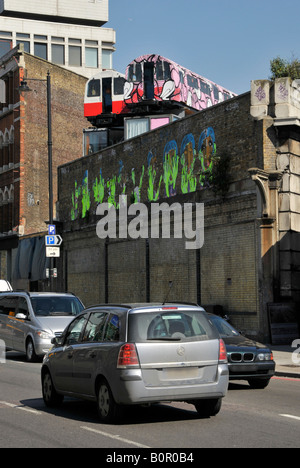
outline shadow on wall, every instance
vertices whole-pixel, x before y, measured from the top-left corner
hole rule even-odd
[[[277,245],[270,248],[264,256],[262,260],[263,264],[263,277],[262,281],[263,295],[266,299],[270,339],[272,344],[289,344],[300,336],[300,233],[293,231],[288,231]],[[276,270],[276,259],[278,258],[278,266]]]

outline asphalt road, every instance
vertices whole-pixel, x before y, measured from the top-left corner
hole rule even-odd
[[[128,410],[120,425],[106,425],[98,423],[95,404],[67,399],[59,410],[50,410],[45,407],[41,395],[40,372],[41,363],[29,364],[22,356],[15,353],[7,353],[6,363],[0,365],[0,448],[67,448],[74,447],[83,448],[94,447],[105,448],[102,457],[111,457],[124,456],[121,449],[127,449],[124,453],[137,455],[141,453],[148,454],[140,459],[130,460],[133,464],[142,466],[143,458],[148,458],[152,452],[153,464],[160,449],[174,449],[178,452],[187,451],[195,459],[197,449],[218,447],[241,448],[263,447],[268,448],[300,448],[300,407],[299,403],[300,387],[300,379],[274,377],[269,386],[263,390],[251,390],[247,383],[239,382],[230,385],[228,393],[223,402],[221,412],[216,416],[209,419],[199,419],[193,406],[183,403],[156,405],[150,408],[141,408]],[[122,459],[108,461],[127,461]],[[145,451],[138,449],[150,449]]]

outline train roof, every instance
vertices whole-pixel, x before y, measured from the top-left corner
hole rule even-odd
[[[107,69],[100,71],[91,77],[88,81],[95,79],[106,78],[108,78],[112,76],[116,77],[120,77],[125,78],[125,74],[124,74],[112,69]]]

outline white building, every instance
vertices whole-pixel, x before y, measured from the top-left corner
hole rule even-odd
[[[25,51],[59,65],[84,76],[89,77],[93,76],[97,70],[113,68],[112,61],[112,55],[115,49],[115,30],[102,27],[108,20],[108,0],[50,0],[46,1],[40,0],[0,0],[0,57],[21,42]]]

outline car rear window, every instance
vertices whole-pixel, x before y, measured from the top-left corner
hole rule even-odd
[[[128,341],[135,342],[164,341],[203,341],[218,338],[214,329],[210,324],[206,316],[202,311],[196,310],[189,310],[181,311],[173,310],[171,311],[141,312],[129,314],[128,319]]]

